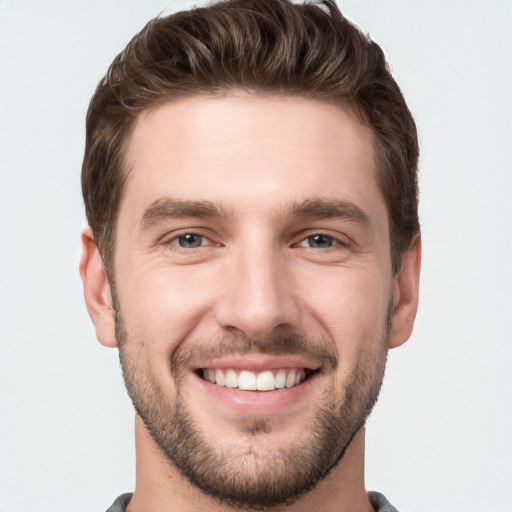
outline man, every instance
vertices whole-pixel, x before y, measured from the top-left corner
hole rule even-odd
[[[109,510],[130,512],[264,510],[395,511],[382,495],[364,491],[364,424],[379,394],[388,349],[404,343],[410,335],[417,307],[420,251],[416,177],[418,153],[416,127],[379,47],[343,18],[334,3],[294,5],[286,0],[233,0],[151,21],[118,56],[96,90],[89,109],[82,182],[89,227],[82,233],[83,254],[80,266],[87,306],[101,344],[119,349],[126,386],[136,410],[137,481],[134,493],[121,496]]]

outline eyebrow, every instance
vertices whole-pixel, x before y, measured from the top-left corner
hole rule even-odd
[[[320,219],[336,219],[334,218],[344,219],[366,226],[371,225],[370,217],[359,207],[353,203],[341,200],[311,199],[300,202],[293,202],[289,209],[291,216],[300,217]]]
[[[155,200],[145,211],[142,216],[141,225],[143,230],[149,229],[156,224],[167,219],[202,218],[224,218],[232,216],[231,211],[210,201],[205,200],[195,201],[185,201],[168,197]],[[369,216],[359,207],[353,203],[341,200],[315,199],[310,199],[299,202],[291,202],[280,212],[280,217],[284,218],[288,217],[320,219],[345,219],[366,226],[371,224]]]
[[[224,208],[210,201],[184,201],[171,198],[161,198],[152,203],[144,212],[141,221],[141,225],[143,230],[149,229],[154,225],[163,220],[175,218],[175,219],[196,217],[197,218],[227,217],[231,214]]]

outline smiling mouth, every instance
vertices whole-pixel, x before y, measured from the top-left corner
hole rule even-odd
[[[235,388],[248,391],[272,391],[276,389],[292,388],[299,385],[305,381],[315,371],[310,369],[300,368],[290,368],[275,370],[267,370],[260,372],[255,372],[246,370],[203,368],[196,373],[204,380],[221,387]]]

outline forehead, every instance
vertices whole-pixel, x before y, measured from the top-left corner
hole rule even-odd
[[[281,96],[263,96],[239,92],[220,97],[192,97],[176,100],[145,111],[140,115],[129,141],[126,158],[128,173],[119,219],[141,213],[151,204],[166,196],[188,201],[203,200],[222,204],[227,209],[269,213],[287,203],[315,199],[340,199],[358,203],[370,210],[385,206],[377,187],[375,156],[372,131],[361,122],[350,108],[299,97]]]

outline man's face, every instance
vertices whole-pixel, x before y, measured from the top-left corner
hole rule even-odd
[[[287,502],[311,488],[337,464],[354,435],[362,426],[378,394],[383,375],[393,303],[394,280],[391,270],[387,212],[375,178],[377,171],[371,133],[350,110],[307,99],[288,97],[263,97],[240,93],[218,98],[191,97],[161,106],[142,114],[131,138],[126,158],[129,173],[119,213],[115,259],[117,330],[126,385],[140,416],[169,461],[202,490],[235,505],[267,506]]]

